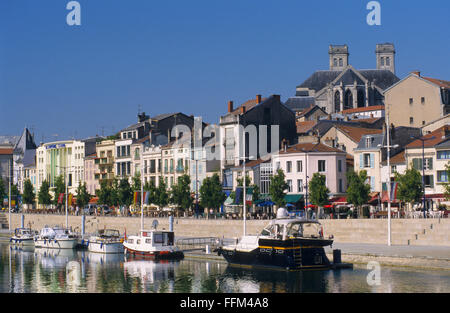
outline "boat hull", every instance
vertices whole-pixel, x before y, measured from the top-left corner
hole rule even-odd
[[[31,238],[25,238],[27,239],[20,238],[16,238],[12,237],[11,239],[10,237],[10,243],[11,245],[24,246],[33,246],[35,245],[33,239]]]
[[[74,239],[39,239],[35,240],[35,247],[40,248],[65,249],[75,249],[75,246],[76,248],[78,242],[76,238],[72,238]]]
[[[88,251],[97,253],[114,254],[122,253],[124,252],[124,248],[122,243],[120,242],[107,243],[99,242],[89,242],[88,245]]]
[[[171,251],[167,250],[161,251],[143,251],[125,247],[125,253],[128,254],[138,257],[142,257],[156,260],[173,259],[180,259],[184,258],[184,253],[181,251]]]
[[[258,248],[248,251],[242,251],[235,249],[231,246],[221,248],[218,253],[223,256],[228,263],[232,266],[251,268],[269,268],[283,270],[330,269],[332,265],[326,255],[323,247],[332,244],[331,240],[301,240],[297,239],[281,241],[283,240],[260,239]]]

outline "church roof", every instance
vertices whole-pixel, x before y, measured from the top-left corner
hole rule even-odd
[[[285,105],[286,106],[293,111],[302,111],[310,107],[315,104],[315,98],[313,97],[305,96],[307,97],[301,96],[294,96],[296,97],[291,97],[286,100]]]
[[[17,142],[14,147],[14,149],[15,153],[19,153],[21,154],[25,153],[25,151],[32,149],[36,149],[36,145],[35,145],[33,137],[27,128],[25,128],[22,134]]]
[[[333,82],[338,85],[341,81],[345,85],[352,85],[356,79],[357,84],[365,84],[361,77],[365,78],[367,81],[372,82],[381,89],[384,90],[391,86],[400,80],[395,74],[388,70],[368,69],[370,70],[359,70],[355,69],[351,66],[349,66],[342,71],[317,71],[296,88],[306,88],[314,90],[317,92],[321,90],[329,84]],[[301,95],[301,92],[297,91],[297,95]],[[335,80],[339,77],[339,80]]]

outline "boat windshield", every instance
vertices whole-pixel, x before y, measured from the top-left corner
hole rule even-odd
[[[109,237],[120,237],[120,234],[118,230],[111,229],[107,229],[105,230],[99,230],[99,234],[100,236]]]
[[[263,229],[261,233],[262,236],[269,236],[275,238],[281,238],[283,235],[285,227],[286,229],[286,233],[287,237],[319,238],[320,236],[320,224],[311,222],[312,223],[306,222],[295,222],[293,223],[284,224],[280,224],[274,223],[275,224],[270,224]]]

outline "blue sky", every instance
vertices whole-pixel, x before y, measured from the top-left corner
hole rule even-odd
[[[180,112],[202,116],[206,122],[215,123],[227,111],[227,101],[232,100],[237,104],[259,95],[281,94],[282,101],[295,94],[295,88],[315,71],[328,69],[328,44],[349,44],[350,64],[359,69],[375,68],[375,47],[376,43],[393,42],[397,51],[396,58],[397,74],[400,78],[417,69],[427,76],[450,80],[449,61],[450,42],[448,38],[450,2],[446,0],[416,1],[403,1],[381,0],[381,26],[369,26],[366,22],[368,0],[318,0],[314,1],[268,0],[166,0],[162,1],[140,0],[79,0],[81,7],[81,26],[68,26],[66,22],[68,0],[1,0],[0,6],[0,135],[19,135],[25,126],[34,128],[37,142],[75,137],[80,138],[102,134],[108,135],[135,122],[139,106],[150,116],[168,112]]]

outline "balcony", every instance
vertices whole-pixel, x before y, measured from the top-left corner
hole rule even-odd
[[[179,173],[184,173],[184,167],[182,166],[177,166],[176,168],[176,172]]]

